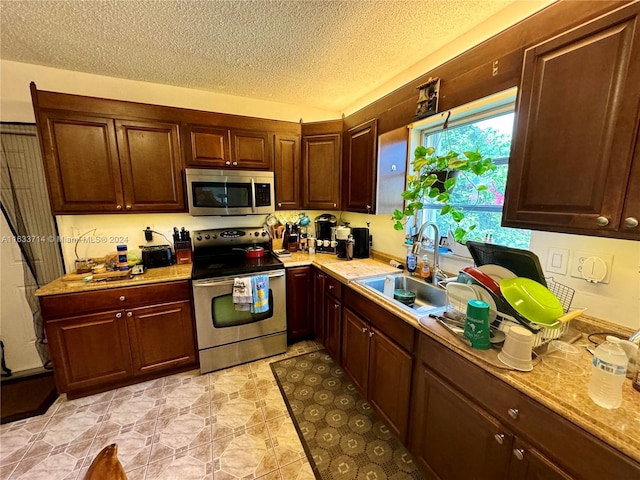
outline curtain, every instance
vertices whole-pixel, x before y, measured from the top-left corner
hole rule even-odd
[[[18,242],[22,255],[25,292],[26,299],[32,313],[36,340],[35,346],[44,367],[49,367],[50,358],[38,299],[35,295],[35,290],[63,274],[61,251],[57,239],[57,231],[50,208],[41,154],[34,124],[20,124],[0,123],[1,153],[0,206],[15,239],[28,240]]]

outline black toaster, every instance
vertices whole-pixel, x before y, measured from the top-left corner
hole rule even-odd
[[[142,261],[145,269],[169,266],[174,263],[174,256],[170,245],[156,245],[154,246],[146,246],[142,247]]]

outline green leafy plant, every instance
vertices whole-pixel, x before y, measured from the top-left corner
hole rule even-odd
[[[473,183],[473,177],[481,177],[496,169],[496,165],[491,158],[485,157],[478,151],[466,151],[461,154],[451,150],[446,155],[436,155],[436,148],[419,146],[415,150],[412,165],[413,173],[408,176],[407,188],[402,194],[402,198],[406,201],[404,211],[396,209],[392,218],[395,230],[403,230],[408,219],[424,207],[424,203],[427,198],[433,199],[437,202],[443,204],[439,215],[449,215],[456,225],[453,235],[456,241],[462,242],[468,233],[475,229],[475,225],[465,225],[461,224],[465,216],[463,211],[451,204],[451,193],[459,181],[467,181],[477,193],[488,189],[485,185]]]

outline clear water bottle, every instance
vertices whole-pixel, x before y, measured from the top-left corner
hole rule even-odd
[[[588,393],[592,400],[598,405],[605,408],[610,409],[618,408],[622,400],[622,387],[626,374],[628,359],[623,349],[615,343],[607,341],[598,346],[595,350],[594,354],[591,379],[589,384]]]

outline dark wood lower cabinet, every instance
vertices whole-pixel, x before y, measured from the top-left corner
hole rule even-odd
[[[521,439],[516,438],[513,445],[507,478],[510,480],[570,480],[575,477],[570,476],[540,452]]]
[[[126,312],[133,364],[133,375],[139,375],[180,365],[193,362],[196,354],[193,338],[192,315],[190,301],[181,301],[157,306],[138,308]]]
[[[129,338],[123,310],[79,316],[75,316],[47,323],[46,331],[54,367],[56,384],[60,392],[84,389],[127,379],[132,376],[132,363],[129,345]]]
[[[415,369],[414,377],[413,404],[411,416],[413,426],[410,439],[411,451],[422,470],[432,478],[447,479],[494,479],[505,478],[513,437],[500,426],[499,422],[475,406],[432,373],[428,368],[421,365]]]
[[[412,364],[413,358],[382,332],[348,308],[343,309],[342,356],[342,367],[362,393],[383,418],[388,427],[404,442],[407,437],[409,404],[410,400]]]
[[[313,303],[313,309],[312,313],[315,337],[317,342],[324,346],[326,343],[325,314],[324,316],[325,304],[325,282],[324,282],[326,275],[316,268],[313,268],[313,272],[312,291],[310,297]]]
[[[158,284],[40,297],[40,301],[49,345],[57,388],[60,393],[65,392],[70,399],[192,368],[197,367],[197,356],[189,280]]]
[[[334,297],[328,295],[325,298],[324,309],[325,345],[325,349],[331,356],[335,360],[340,364],[341,358],[342,317],[342,303]]]
[[[289,268],[286,271],[287,299],[287,336],[288,342],[290,342],[313,336],[314,328],[312,312],[312,300],[311,302],[313,279],[312,268],[308,266]]]

